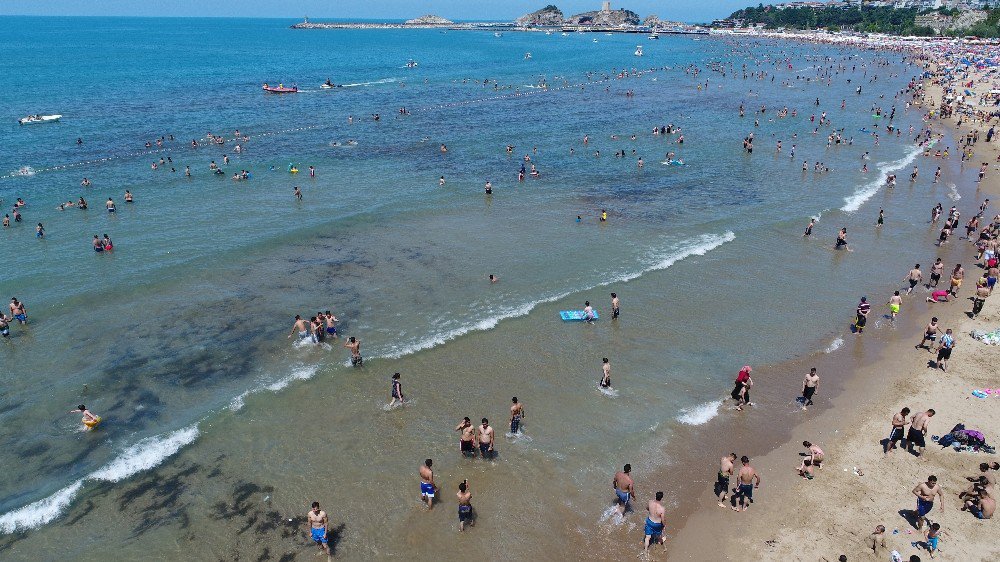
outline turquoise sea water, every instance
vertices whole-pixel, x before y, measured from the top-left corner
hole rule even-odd
[[[921,117],[892,100],[917,71],[890,53],[891,66],[872,66],[874,53],[795,44],[631,35],[447,32],[432,30],[290,30],[286,21],[86,18],[1,18],[0,69],[9,80],[0,97],[0,190],[5,213],[20,196],[24,221],[0,233],[5,268],[0,287],[28,304],[30,321],[2,345],[0,445],[13,460],[0,475],[0,527],[7,552],[20,558],[53,557],[69,542],[82,554],[161,552],[164,557],[233,558],[235,554],[303,551],[298,518],[316,498],[345,526],[340,552],[356,558],[451,551],[454,486],[464,477],[472,481],[483,521],[462,548],[486,557],[500,549],[534,556],[568,543],[615,544],[623,527],[607,523],[606,480],[624,461],[647,470],[702,452],[673,438],[684,425],[704,425],[716,415],[732,375],[744,362],[775,362],[831,344],[859,295],[897,281],[914,260],[897,248],[915,237],[933,237],[923,218],[932,204],[960,193],[930,182],[934,164],[920,160],[920,182],[876,191],[886,169],[905,177],[916,154],[905,129]],[[512,393],[527,403],[527,438],[499,439],[500,458],[491,464],[456,459],[454,425],[464,416],[489,417],[501,434]],[[365,368],[352,371],[339,341],[295,347],[286,337],[294,315],[330,309],[341,319],[340,332],[362,339]],[[440,514],[423,515],[414,487],[416,466],[434,456],[444,499]],[[904,138],[874,142],[860,130],[872,126],[871,105],[896,109]],[[591,300],[604,318],[594,326],[564,324],[556,313]],[[389,374],[399,371],[412,405],[386,412]],[[98,432],[83,433],[70,409],[82,401],[104,417]],[[611,357],[617,395],[603,395],[595,387],[602,357]],[[58,123],[18,127],[16,119],[31,113],[62,113]],[[836,228],[847,225],[854,254],[831,252]],[[114,252],[94,255],[89,240],[107,232],[115,242]],[[517,171],[527,154],[542,174],[518,184]],[[261,82],[299,85],[295,95],[263,94]],[[834,127],[855,138],[853,146],[825,147]],[[653,126],[679,126],[686,142],[650,134]],[[609,292],[622,297],[623,319],[610,322]],[[834,121],[814,136],[810,115],[823,111]],[[822,214],[812,240],[800,237],[808,217]],[[91,208],[58,210],[56,205],[82,196]],[[845,65],[827,84],[816,72],[829,65]],[[887,209],[887,229],[872,229],[880,205]],[[754,155],[744,154],[740,139],[754,131]],[[206,132],[229,138],[223,147],[206,143]],[[775,118],[782,105],[798,111],[798,117]],[[686,166],[660,164],[672,150]],[[228,179],[242,168],[253,174],[247,182]],[[234,130],[251,137],[234,152]],[[863,152],[870,151],[869,174],[860,173]],[[616,77],[624,69],[649,70],[640,76]],[[114,216],[103,211],[108,196],[118,204]],[[162,148],[143,144],[171,134]],[[344,88],[320,90],[327,77]],[[833,171],[812,173],[816,160]],[[211,175],[212,159],[227,173]]]

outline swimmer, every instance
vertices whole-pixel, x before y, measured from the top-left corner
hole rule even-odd
[[[116,208],[115,204],[111,198],[109,196],[109,198],[106,203],[106,208],[108,213],[114,213],[116,212]]]
[[[492,185],[490,181],[486,181],[485,186],[485,193],[489,195],[490,194],[492,194]]]
[[[125,202],[128,203],[132,203],[134,202],[133,197],[129,190],[125,190],[124,197]]]
[[[311,505],[311,509],[306,516],[309,523],[311,539],[319,546],[321,551],[329,556],[330,550],[328,545],[329,525],[328,517],[326,512],[320,509],[320,503],[315,501]]]
[[[291,332],[287,337],[290,338],[297,333],[301,341],[309,337],[307,322],[306,320],[302,319],[300,315],[295,315],[294,322]]]
[[[456,426],[455,431],[461,432],[460,439],[460,451],[463,456],[468,457],[475,457],[475,430],[469,417],[464,417],[461,423]]]
[[[93,238],[93,243],[92,241],[93,248],[95,252],[104,252],[103,244],[96,233]]]
[[[326,333],[331,336],[337,338],[337,334],[336,323],[340,320],[334,316],[331,311],[327,310],[322,316],[322,320],[325,320],[326,326]]]
[[[344,347],[350,349],[351,353],[351,362],[352,366],[357,367],[363,366],[363,359],[360,352],[361,341],[352,336],[344,345]]]
[[[843,248],[850,252],[851,251],[846,241],[847,230],[845,226],[839,231],[835,245],[835,249],[839,249]]]
[[[12,296],[9,306],[11,313],[11,317],[19,322],[19,324],[24,325],[27,323],[26,308],[24,304],[16,298]]]
[[[39,238],[44,238],[44,227],[42,223],[37,223],[36,230],[36,237]]]
[[[609,362],[609,359],[605,357],[602,360],[602,377],[599,382],[599,386],[603,388],[611,388],[611,370]]]
[[[810,236],[815,225],[815,218],[811,218],[809,223],[806,228],[804,233],[803,236],[806,237]]]
[[[432,509],[435,496],[438,489],[434,483],[434,479],[432,467],[432,459],[427,458],[423,466],[419,468],[418,472],[420,479],[420,491],[421,499],[426,502],[428,509]]]
[[[439,186],[444,186],[446,182],[444,177],[442,174],[439,179]]]
[[[612,319],[617,319],[620,314],[620,302],[618,297],[616,293],[611,293]]]
[[[401,390],[400,373],[396,372],[392,377],[391,382],[391,400],[388,406],[391,407],[396,403],[397,399],[401,405],[405,403],[405,400]]]
[[[494,448],[494,430],[489,424],[487,418],[482,418],[481,425],[478,429],[478,438],[480,454],[481,458],[486,459],[491,459],[495,455]]]
[[[8,317],[0,311],[0,337],[6,338],[9,337],[9,322],[14,319]]]
[[[488,278],[491,284],[495,284],[499,281],[499,277],[494,274],[489,274]]]
[[[303,196],[301,190],[299,186],[295,186],[294,189],[294,194],[295,198],[299,201],[303,201]]]
[[[84,426],[86,431],[89,431],[95,429],[101,421],[102,418],[88,410],[85,405],[81,404],[75,409],[70,411],[69,413],[82,413],[82,417],[81,421]]]
[[[631,469],[631,464],[625,464],[622,470],[615,475],[613,481],[613,485],[616,496],[616,506],[620,514],[624,515],[629,508],[630,501],[635,498],[634,487],[634,482],[630,475]]]

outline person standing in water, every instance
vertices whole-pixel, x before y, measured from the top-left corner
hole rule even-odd
[[[392,377],[391,382],[391,400],[388,406],[391,408],[396,402],[398,400],[401,406],[405,403],[405,400],[401,390],[400,373],[396,372]]]
[[[645,522],[644,535],[644,550],[648,551],[649,546],[652,541],[658,542],[665,547],[665,538],[663,537],[665,510],[661,503],[664,494],[661,490],[655,493],[655,499],[649,500],[647,507],[648,515]]]
[[[589,301],[585,301],[585,306],[583,311],[584,313],[584,319],[587,323],[591,323],[595,318],[593,309]]]
[[[487,418],[482,418],[481,426],[478,429],[478,436],[480,455],[483,459],[492,459],[495,453],[494,450],[494,430],[489,424]]]
[[[900,311],[900,307],[902,300],[900,295],[900,291],[895,291],[893,296],[891,296],[887,303],[890,310],[890,318],[893,322],[895,320]]]
[[[602,377],[598,384],[602,388],[611,388],[611,370],[609,362],[609,359],[605,357],[602,360]]]
[[[803,235],[805,237],[807,237],[811,235],[815,224],[815,220],[814,218],[810,218],[810,220],[807,226]]]
[[[12,297],[9,306],[11,313],[12,319],[17,320],[19,324],[24,325],[27,323],[26,308],[24,304],[15,297]]]
[[[455,431],[460,431],[460,451],[464,457],[475,457],[475,429],[472,424],[470,418],[466,416],[460,424],[455,429]]]
[[[510,408],[510,432],[513,436],[519,433],[521,423],[525,415],[523,405],[519,402],[516,396],[512,398],[512,405]]]
[[[311,505],[311,509],[306,516],[309,523],[311,538],[318,546],[322,552],[329,556],[330,552],[328,544],[329,522],[326,512],[321,509],[319,502],[314,501]]]
[[[817,373],[817,369],[813,367],[805,376],[803,382],[802,396],[803,408],[804,411],[809,406],[814,404],[812,398],[818,389],[819,377]]]
[[[303,195],[299,186],[295,186],[294,189],[294,196],[298,201],[302,201],[303,199]]]
[[[620,302],[617,294],[613,292],[611,295],[612,319],[616,319],[619,317],[620,309]]]
[[[81,421],[86,431],[94,430],[102,420],[101,417],[91,412],[84,404],[80,404],[76,409],[70,411],[69,413],[81,413],[82,417]]]
[[[620,514],[624,515],[629,508],[629,503],[635,498],[634,489],[634,482],[630,475],[631,469],[631,464],[625,464],[622,470],[615,475],[613,481],[613,485],[616,496],[616,506]]]
[[[428,509],[432,509],[435,496],[437,491],[437,487],[434,482],[434,477],[432,467],[432,459],[425,459],[424,465],[420,466],[418,472],[420,480],[420,491],[421,499],[426,502]]]
[[[839,231],[835,245],[835,249],[839,250],[842,248],[848,251],[851,251],[846,241],[847,230],[845,226]]]
[[[363,366],[363,358],[361,355],[360,348],[361,342],[352,336],[345,342],[344,347],[350,349],[351,353],[351,362],[352,366],[357,367]]]
[[[473,510],[471,504],[471,498],[472,496],[467,478],[459,486],[459,490],[457,494],[459,526],[459,532],[464,531],[465,525],[474,526],[475,523],[473,515]]]

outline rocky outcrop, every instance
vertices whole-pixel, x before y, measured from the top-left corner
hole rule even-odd
[[[647,16],[644,21],[644,25],[652,28],[657,26],[660,22],[658,16],[654,14],[650,14],[652,15]]]
[[[433,25],[450,25],[454,23],[452,21],[435,15],[426,15],[406,21],[404,25],[412,25],[410,26],[418,25],[422,26]]]
[[[591,11],[571,16],[565,22],[570,25],[588,25],[600,27],[622,27],[630,25],[638,25],[641,20],[638,14],[629,10],[619,9],[620,10],[602,11]]]
[[[515,20],[515,25],[520,27],[535,26],[563,26],[564,18],[563,12],[554,5],[548,5],[541,9],[523,16]]]

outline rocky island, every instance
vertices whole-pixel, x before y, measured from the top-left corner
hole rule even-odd
[[[514,21],[515,25],[519,27],[561,27],[564,23],[564,16],[562,11],[557,7],[553,5],[548,5],[543,8],[534,12],[525,15]]]
[[[434,26],[453,25],[452,21],[436,15],[425,15],[412,19],[408,20],[403,24],[411,27],[416,26]]]

